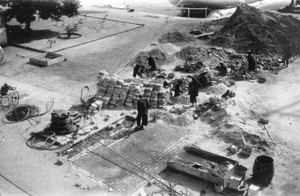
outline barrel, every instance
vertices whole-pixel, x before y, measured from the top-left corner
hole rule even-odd
[[[273,158],[270,157],[265,155],[260,155],[262,156],[258,156],[255,161],[253,167],[253,181],[259,185],[262,186],[267,187],[271,182],[274,175],[274,162]]]

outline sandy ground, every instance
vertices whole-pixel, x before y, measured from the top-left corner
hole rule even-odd
[[[38,105],[43,109],[51,97],[55,99],[54,109],[68,109],[79,100],[79,91],[83,85],[95,85],[96,81],[95,77],[96,73],[91,74],[93,70],[98,70],[109,66],[122,64],[123,60],[134,51],[125,51],[131,44],[140,49],[146,47],[148,43],[144,43],[143,39],[153,37],[164,23],[164,17],[158,19],[143,17],[147,13],[142,12],[133,14],[128,20],[145,23],[151,27],[127,34],[125,38],[121,36],[61,52],[69,58],[71,63],[65,65],[62,69],[58,67],[49,68],[51,73],[41,74],[44,70],[36,67],[32,68],[26,63],[28,59],[21,56],[30,56],[36,54],[25,50],[6,47],[6,59],[9,67],[1,67],[0,84],[6,83],[16,86],[22,98],[19,102]],[[27,147],[25,142],[30,132],[41,130],[49,121],[49,116],[42,117],[43,123],[33,127],[27,122],[9,125],[0,124],[0,162],[0,195],[119,195],[123,193],[108,192],[109,187],[101,183],[98,188],[89,190],[82,189],[75,187],[75,183],[91,183],[94,179],[88,171],[77,168],[63,159],[65,164],[61,167],[53,164],[59,159],[54,152],[33,150]],[[299,67],[300,61],[297,60],[277,75],[275,79],[264,84],[249,82],[239,82],[234,89],[237,95],[236,99],[246,100],[245,113],[250,109],[256,109],[259,115],[266,115],[270,121],[267,127],[272,138],[277,143],[274,156],[276,167],[275,176],[272,185],[259,194],[269,196],[292,195],[299,195],[300,185],[299,135],[300,137],[298,114],[300,110],[298,101],[299,93],[297,89],[300,71]],[[225,156],[227,144],[205,136],[211,129],[207,124],[200,121],[187,129],[191,130],[186,143],[196,143],[202,147]],[[167,0],[161,1],[133,1],[126,0],[125,4],[129,5],[138,10],[149,11],[149,13],[169,13],[173,6],[169,4]],[[77,80],[75,76],[74,69],[70,68],[73,63],[85,57],[89,63],[94,66],[94,62],[102,62],[106,65],[92,68],[88,77]],[[170,181],[180,181],[190,188],[196,196],[200,191],[205,185],[198,186],[198,183],[188,178],[165,174]],[[99,49],[96,54],[95,48],[103,46],[110,51],[114,51],[118,47],[125,50],[119,53],[119,59],[113,57],[117,53],[108,54]],[[232,156],[251,169],[256,154],[245,160]],[[85,9],[91,8],[99,10],[92,5],[99,5],[99,1],[82,1]],[[259,129],[255,119],[246,119],[254,130]],[[104,4],[124,5],[124,1],[100,1]],[[51,85],[51,81],[66,81],[59,86]],[[63,76],[63,69],[74,74]],[[1,119],[6,111],[0,111]],[[124,72],[120,75],[127,76],[128,72]],[[216,195],[209,188],[211,195]],[[282,0],[276,6],[283,4]],[[80,56],[84,50],[85,56]],[[262,9],[269,9],[267,5]],[[112,13],[112,17],[119,15]],[[104,56],[110,59],[103,60]]]

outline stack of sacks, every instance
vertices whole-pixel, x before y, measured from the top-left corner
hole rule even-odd
[[[112,97],[114,91],[114,87],[115,89],[117,79],[115,77],[111,77],[109,85],[107,89],[107,93],[106,96]]]
[[[116,83],[115,89],[113,95],[113,97],[117,97],[118,99],[116,105],[117,106],[122,106],[124,105],[124,101],[126,97],[122,100],[121,98],[120,100],[122,90],[123,88],[124,81],[119,79],[118,79]]]
[[[110,104],[110,106],[115,107],[116,107],[117,103],[119,99],[119,95],[121,91],[122,86],[118,85],[117,86],[118,76],[116,75],[114,75],[111,77],[111,81],[107,90],[107,95],[111,97]]]
[[[129,107],[133,107],[133,105],[136,100],[138,96],[138,93],[140,93],[140,86],[136,85],[138,84],[131,83],[129,87],[129,91],[125,102],[125,106]]]
[[[104,71],[100,71],[98,74],[97,81],[97,93],[96,97],[98,97],[98,99],[103,98],[101,97],[105,96],[107,88],[106,84],[108,79],[106,79],[108,76],[108,72]],[[109,83],[111,81],[108,81],[108,85]]]
[[[104,107],[108,106],[109,102],[111,98],[111,97],[108,92],[109,86],[110,86],[111,78],[112,77],[107,76],[103,79],[102,83],[101,92],[99,92],[101,90],[98,90],[98,94],[100,96],[102,96],[103,106]],[[101,87],[97,88],[100,89],[100,88]]]
[[[131,83],[129,87],[129,89],[125,103],[125,106],[130,107],[134,106],[133,105],[133,99],[135,98],[135,94],[134,92],[135,88],[135,84],[133,83]]]
[[[169,93],[170,93],[168,89],[162,89],[164,90],[160,90],[158,93],[158,107],[162,107],[165,106],[169,98]]]
[[[138,100],[140,95],[142,95],[141,89],[140,86],[137,86],[134,90],[135,98],[133,100],[133,107],[136,108],[137,106],[137,100]]]
[[[119,97],[119,105],[122,106],[126,103],[125,102],[129,89],[130,84],[128,83],[123,83],[123,84]]]
[[[158,97],[157,99],[158,95],[158,91],[154,90],[152,90],[150,100],[150,104],[151,108],[157,108],[158,106]]]
[[[150,100],[151,96],[152,88],[151,87],[147,87],[144,89],[143,98]]]
[[[163,84],[156,83],[153,85],[153,89],[157,91],[159,91],[163,89]]]

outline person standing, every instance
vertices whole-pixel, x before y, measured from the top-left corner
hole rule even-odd
[[[282,61],[283,62],[285,67],[288,67],[289,63],[289,59],[291,58],[292,54],[292,48],[290,44],[285,48],[285,50]]]
[[[174,95],[174,97],[180,96],[183,92],[182,87],[183,81],[180,79],[179,79],[174,86],[174,92],[175,90]]]
[[[148,101],[148,100],[143,98],[142,95],[139,95],[139,98],[137,102],[137,109],[138,113],[137,118],[137,127],[142,130],[145,128],[142,126],[147,126],[148,122],[148,110],[150,106],[149,102]],[[141,121],[142,119],[142,123],[141,125]]]
[[[247,58],[248,62],[248,70],[251,71],[255,71],[256,67],[256,63],[253,54],[252,56],[252,51],[250,50],[249,49]]]
[[[155,61],[153,57],[151,55],[148,59],[148,63],[150,70],[151,71],[155,71],[157,69]]]
[[[189,88],[190,101],[192,105],[192,107],[194,107],[196,103],[196,107],[197,105],[197,99],[199,87],[195,78],[192,78],[192,82],[190,83]]]

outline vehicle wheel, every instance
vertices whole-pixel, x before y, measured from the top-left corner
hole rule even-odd
[[[11,104],[15,106],[19,103],[19,93],[17,91],[13,91],[15,92],[12,92],[11,97]]]

